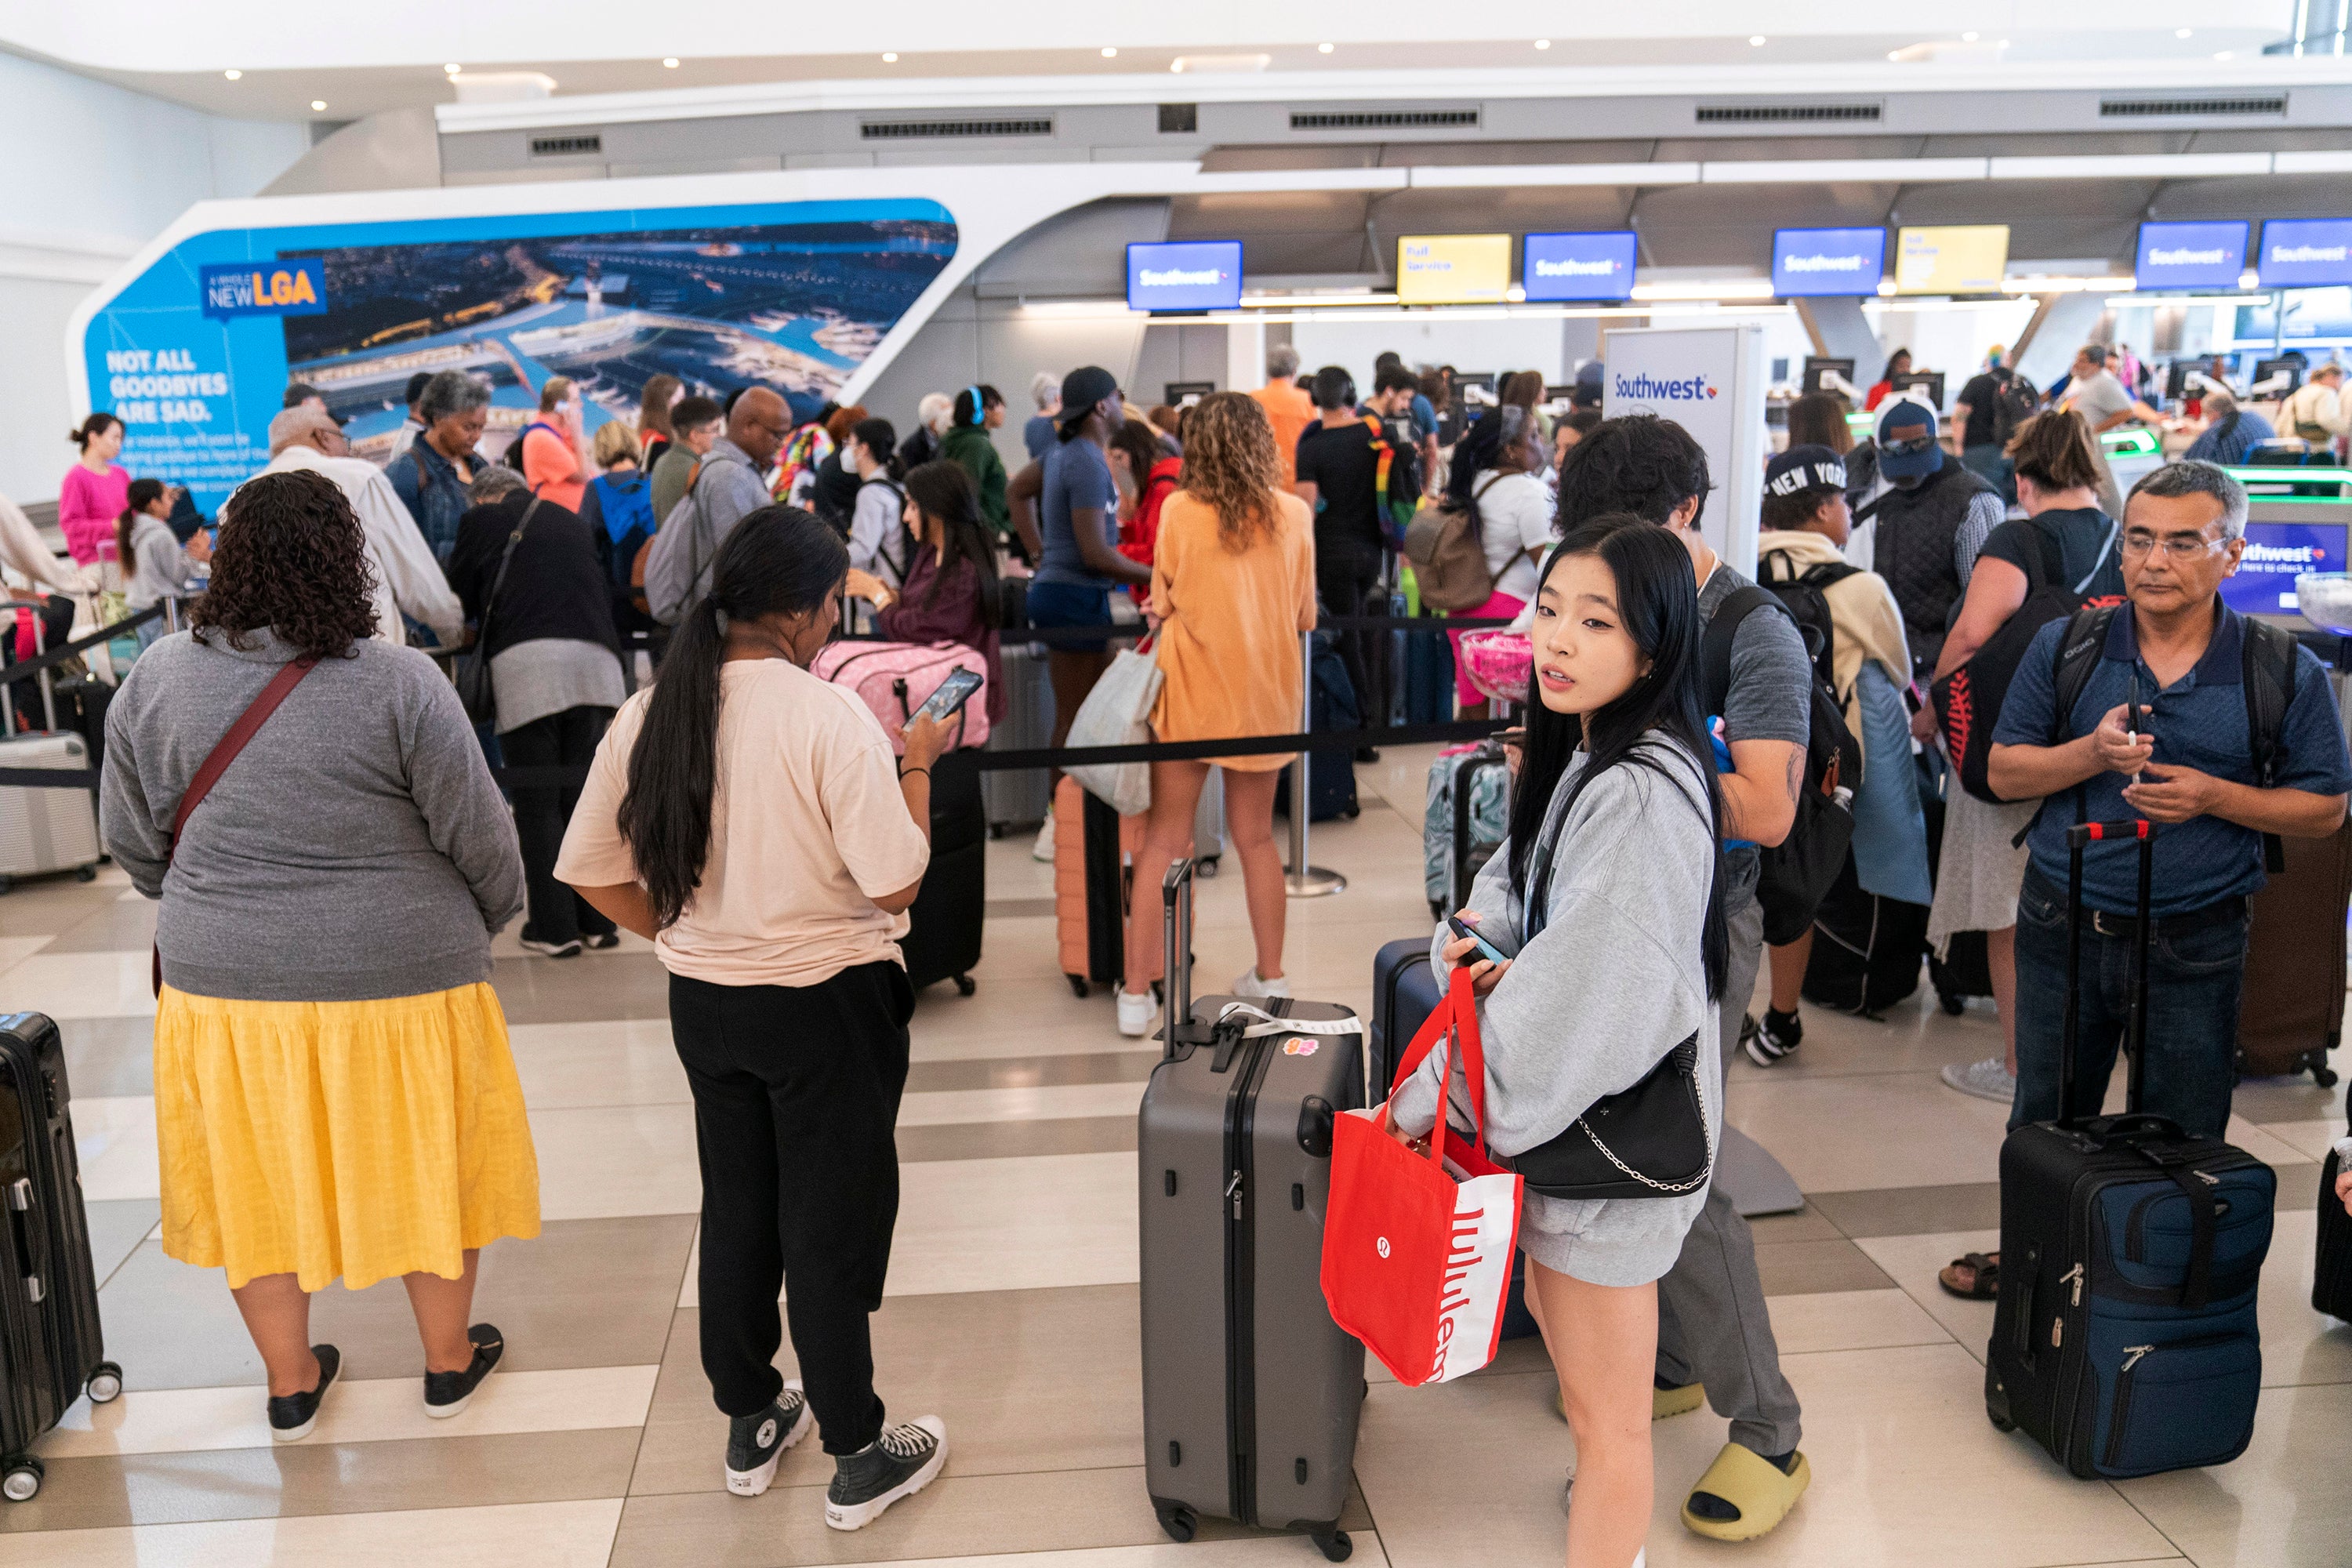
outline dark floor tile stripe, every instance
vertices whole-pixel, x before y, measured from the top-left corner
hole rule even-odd
[[[995,919],[1047,917],[1055,914],[1057,900],[1052,897],[1042,898],[992,900],[985,903],[984,913],[987,918]]]
[[[1895,1188],[1853,1190],[1807,1194],[1807,1202],[1848,1237],[1856,1239],[1996,1228],[2000,1223],[2000,1190],[1997,1182]]]
[[[1162,1054],[1155,1049],[1108,1053],[1078,1053],[917,1062],[910,1068],[907,1092],[1044,1087],[1147,1080]]]
[[[960,1123],[899,1129],[897,1135],[898,1156],[903,1163],[933,1162],[1039,1155],[1130,1152],[1138,1148],[1136,1118],[1131,1116],[1066,1118],[993,1123]]]

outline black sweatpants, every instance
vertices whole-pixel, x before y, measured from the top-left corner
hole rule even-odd
[[[1334,616],[1385,616],[1388,606],[1379,593],[1384,565],[1379,552],[1326,552],[1318,541],[1316,567],[1318,594],[1324,609]],[[1354,688],[1360,721],[1364,727],[1377,727],[1387,722],[1388,704],[1385,655],[1389,634],[1351,629],[1336,632],[1336,647]]]
[[[793,1352],[828,1454],[851,1454],[873,1443],[884,1426],[884,1407],[874,1388],[868,1318],[882,1300],[899,1195],[894,1127],[908,1071],[913,992],[900,965],[881,960],[848,969],[811,987],[728,986],[672,975],[669,986],[673,1036],[694,1096],[703,1195],[699,1272],[701,1357],[719,1407],[731,1415],[756,1415],[779,1394],[783,1378],[772,1364],[782,1334],[777,1298],[784,1294]]]
[[[561,944],[584,936],[611,934],[615,924],[554,877],[554,869],[568,823],[580,792],[577,787],[514,787],[510,790],[520,852],[525,867],[528,901],[526,930],[535,940]],[[602,706],[580,706],[559,711],[500,733],[499,740],[504,764],[515,767],[588,766],[614,711]]]

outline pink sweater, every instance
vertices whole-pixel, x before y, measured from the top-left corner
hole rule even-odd
[[[58,507],[58,523],[73,560],[80,565],[116,559],[116,521],[127,506],[127,492],[131,478],[121,465],[111,465],[101,477],[78,462],[69,468],[61,486]]]

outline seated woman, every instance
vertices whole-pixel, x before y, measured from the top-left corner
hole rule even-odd
[[[876,605],[876,627],[885,639],[922,644],[948,639],[969,646],[982,656],[988,675],[988,716],[993,725],[1006,711],[995,619],[998,585],[993,552],[979,507],[978,492],[965,469],[952,459],[936,459],[914,468],[905,479],[904,527],[916,542],[903,587],[896,589],[866,572],[852,566],[847,574],[847,592]]]
[[[142,477],[128,486],[127,504],[116,522],[116,560],[126,586],[125,602],[133,613],[148,610],[163,601],[184,598],[194,567],[211,560],[209,533],[199,529],[183,547],[168,521],[173,501],[167,487],[159,479]],[[173,628],[160,616],[135,628],[142,650]]]
[[[1719,801],[1697,694],[1700,621],[1689,557],[1674,533],[1628,514],[1609,514],[1570,531],[1546,564],[1537,592],[1526,750],[1506,842],[1477,877],[1464,919],[1484,929],[1512,960],[1469,965],[1485,1050],[1486,1134],[1495,1151],[1517,1156],[1562,1135],[1600,1099],[1634,1085],[1686,1040],[1714,1041],[1728,954],[1719,863]],[[1571,1200],[1527,1195],[1519,1229],[1528,1301],[1550,1352],[1574,1436],[1577,1464],[1565,1552],[1570,1568],[1620,1568],[1637,1560],[1653,1511],[1652,1421],[1660,1278],[1673,1267],[1706,1194],[1699,1190],[1651,1198]],[[1392,1101],[1395,1134],[1407,1142],[1429,1134],[1441,1113],[1442,1053],[1434,1053]],[[1717,1051],[1696,1051],[1699,1096],[1709,1151],[1720,1136],[1721,1079]],[[1440,925],[1434,956],[1441,985],[1475,948]]]

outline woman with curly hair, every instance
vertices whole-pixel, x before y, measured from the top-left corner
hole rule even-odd
[[[1164,684],[1150,720],[1156,739],[1170,742],[1287,733],[1299,722],[1303,677],[1298,634],[1316,625],[1314,542],[1307,506],[1285,488],[1273,426],[1261,404],[1247,395],[1226,393],[1204,397],[1186,419],[1181,485],[1160,510],[1150,603]],[[1235,995],[1258,997],[1290,994],[1283,973],[1286,893],[1271,822],[1276,784],[1290,755],[1253,755],[1203,762],[1154,762],[1144,844],[1135,857],[1135,887],[1156,889],[1171,861],[1188,853],[1196,806],[1212,764],[1223,766],[1228,834],[1243,868],[1256,963],[1233,984]],[[1139,1037],[1150,1029],[1154,1005],[1148,981],[1159,977],[1164,962],[1160,901],[1139,897],[1129,921],[1125,973],[1139,989],[1118,994],[1121,1033]]]
[[[362,527],[339,487],[323,474],[297,469],[256,477],[225,505],[209,589],[192,607],[189,630],[163,638],[141,657],[110,709],[100,805],[104,840],[141,893],[160,900],[154,1080],[164,1250],[196,1268],[222,1268],[267,1371],[268,1424],[280,1442],[307,1436],[341,1364],[336,1347],[309,1342],[310,1296],[340,1276],[352,1290],[400,1276],[423,1340],[423,1400],[428,1416],[455,1415],[502,1356],[499,1331],[468,1321],[479,1248],[498,1238],[538,1234],[538,1167],[499,1005],[489,985],[491,936],[522,910],[524,877],[514,828],[455,690],[424,654],[377,640]],[[204,767],[241,721],[260,718],[224,770]],[[180,819],[200,771],[215,779]]]

